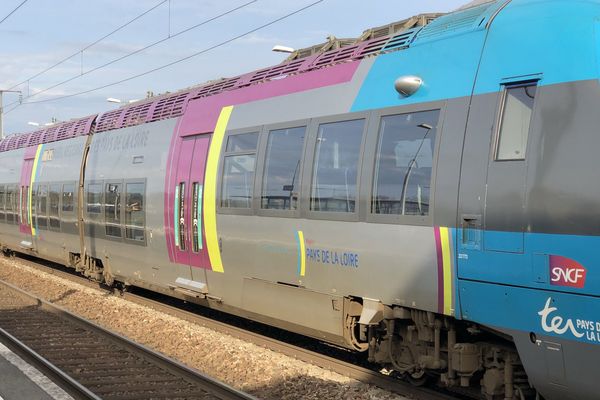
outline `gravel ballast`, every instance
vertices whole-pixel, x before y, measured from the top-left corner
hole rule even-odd
[[[239,389],[265,400],[311,399],[394,400],[407,400],[407,398],[380,389],[238,339],[143,306],[138,305],[94,289],[48,274],[25,265],[17,259],[0,258],[0,279],[12,284],[67,309],[72,312],[144,345],[148,346]]]

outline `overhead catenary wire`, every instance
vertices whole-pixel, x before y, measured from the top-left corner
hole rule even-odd
[[[30,101],[25,102],[21,105],[25,105],[57,101],[82,95],[124,83],[131,80],[139,78],[188,60],[223,46],[241,38],[249,35],[293,16],[315,6],[320,3],[324,2],[326,0],[318,0],[294,11],[277,18],[250,30],[206,48],[187,56],[163,65],[129,77],[97,87],[75,93],[47,99]],[[14,110],[14,108],[7,112],[7,113]]]
[[[25,100],[34,97],[80,78],[84,76],[104,68],[149,49],[160,44],[177,37],[192,30],[207,24],[257,2],[259,0],[252,0],[248,2],[217,15],[169,36],[152,43],[122,56],[112,60],[60,82],[29,95],[21,100]],[[16,104],[18,102],[14,102],[8,105]]]
[[[0,19],[0,24],[1,24],[7,20],[9,18],[25,4],[29,0],[24,0],[15,8],[1,20]]]
[[[170,0],[161,0],[160,2],[123,24],[113,30],[107,34],[89,44],[67,57],[66,57],[47,68],[26,79],[15,85],[10,88],[11,90],[34,79],[55,68],[67,61],[87,50],[109,37],[113,35],[129,25],[143,17],[152,11],[164,4]]]

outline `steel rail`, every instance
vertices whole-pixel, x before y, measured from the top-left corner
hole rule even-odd
[[[11,350],[34,366],[43,374],[76,399],[102,400],[96,395],[67,374],[40,355],[32,349],[2,328],[0,328],[0,342],[7,346]]]
[[[192,323],[197,324],[216,331],[257,345],[299,360],[340,374],[347,377],[417,400],[454,400],[463,398],[459,394],[453,395],[428,388],[415,386],[375,371],[291,344],[221,322],[198,314],[139,295],[128,292],[124,292],[117,294],[122,298],[139,305],[145,306]],[[23,263],[33,268],[87,287],[114,293],[114,291],[75,273],[65,271],[28,259],[19,258]]]
[[[258,400],[257,398],[234,388],[177,361],[162,355],[151,349],[135,342],[123,336],[110,331],[94,323],[76,315],[59,306],[49,302],[23,290],[7,282],[0,280],[0,285],[6,287],[21,296],[36,301],[41,309],[56,314],[61,318],[92,332],[112,342],[117,346],[138,356],[161,369],[171,373],[223,400]],[[97,396],[70,377],[16,338],[1,328],[0,333],[11,343],[42,364],[43,368],[49,371],[68,387],[74,389],[87,399],[100,399]]]

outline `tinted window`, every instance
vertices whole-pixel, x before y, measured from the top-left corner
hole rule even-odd
[[[356,120],[324,124],[319,127],[316,148],[314,170],[311,191],[311,210],[318,211],[341,212],[354,212],[357,193],[357,173],[365,120]]]
[[[47,229],[48,223],[47,215],[48,209],[48,189],[47,185],[39,185],[37,191],[37,202],[36,225],[37,229]]]
[[[381,122],[379,136],[374,185],[374,195],[372,201],[372,212],[378,214],[413,215],[429,215],[430,191],[437,123],[439,118],[439,110],[382,117]]]
[[[102,198],[102,184],[98,183],[98,184],[88,184],[87,205],[87,210],[88,214],[101,214]]]
[[[222,206],[236,208],[251,208],[255,163],[255,154],[249,155],[229,156],[225,158],[224,169],[222,199]]]
[[[105,203],[104,207],[106,227],[105,226],[106,236],[122,237],[121,222],[121,198],[122,184],[118,183],[108,183],[105,187]]]
[[[251,151],[255,150],[257,146],[258,136],[258,132],[252,132],[254,133],[249,133],[233,135],[229,136],[227,141],[226,152],[236,152]]]
[[[60,194],[61,186],[53,184],[49,188],[49,224],[51,228],[56,229],[60,229],[59,208]]]
[[[306,127],[298,127],[289,129],[275,130],[269,133],[262,190],[261,205],[262,209],[271,209],[294,210],[297,208],[297,193],[299,189],[299,182],[300,164],[301,160]]]
[[[240,134],[228,136],[228,139],[224,162],[221,198],[221,206],[232,208],[251,208],[252,200],[255,167],[256,149],[258,138],[258,132],[252,133]]]
[[[4,213],[5,207],[6,196],[5,193],[5,187],[4,185],[0,185],[0,222],[3,222],[5,219],[5,211]]]
[[[14,210],[15,198],[15,187],[11,185],[9,185],[6,189],[6,205],[5,203],[6,211],[6,219],[8,223],[14,223],[15,221],[15,216],[13,210]]]
[[[145,241],[145,232],[144,228],[145,224],[144,200],[145,194],[145,183],[126,183],[126,190],[125,221],[125,228],[126,238],[132,240],[141,241]]]
[[[517,87],[509,87],[506,89],[502,115],[499,133],[499,137],[496,156],[496,160],[521,160],[525,159],[528,136],[536,92],[536,84]]]
[[[75,184],[64,184],[62,194],[62,212],[74,212],[74,200]]]
[[[192,248],[193,252],[197,253],[203,248],[202,225],[202,209],[203,189],[203,185],[195,181],[193,184],[192,223]]]

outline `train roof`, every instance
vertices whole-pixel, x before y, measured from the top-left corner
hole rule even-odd
[[[453,35],[464,33],[485,27],[485,23],[502,7],[506,0],[476,0],[450,14],[422,14],[397,22],[367,30],[357,39],[343,39],[331,38],[325,43],[298,50],[282,63],[231,78],[220,79],[172,93],[167,93],[118,108],[99,115],[95,115],[56,124],[50,127],[26,133],[10,135],[0,141],[0,152],[67,139],[78,136],[124,128],[181,116],[190,101],[266,82],[325,68],[337,64],[356,61],[386,53],[402,50]]]

